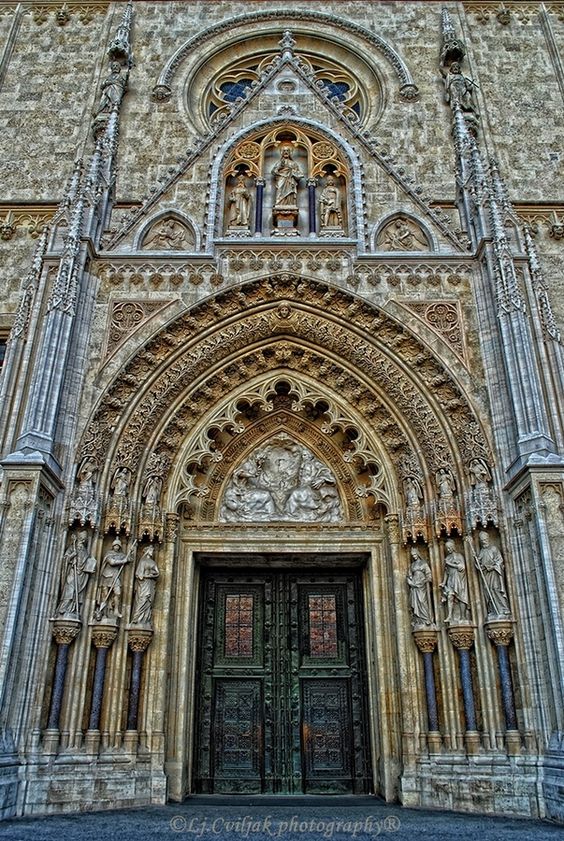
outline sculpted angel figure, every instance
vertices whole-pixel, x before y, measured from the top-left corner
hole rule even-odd
[[[292,152],[290,147],[284,146],[281,151],[280,162],[273,168],[272,173],[274,177],[275,193],[275,207],[297,207],[298,185],[299,181],[303,176],[300,167],[292,158]]]

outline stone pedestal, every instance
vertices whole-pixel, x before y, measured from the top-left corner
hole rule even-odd
[[[272,232],[272,236],[299,236],[298,223],[299,210],[297,206],[279,207],[275,206],[273,209],[273,222],[274,228]]]

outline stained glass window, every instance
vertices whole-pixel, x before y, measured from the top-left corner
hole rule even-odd
[[[254,599],[253,595],[227,595],[225,605],[225,657],[253,657],[253,617]]]
[[[342,101],[346,100],[351,87],[346,82],[337,82],[328,78],[321,78],[321,81],[327,90],[331,97],[336,97]]]
[[[338,656],[337,635],[336,604],[335,595],[309,595],[309,644],[311,657],[334,657]]]
[[[239,97],[244,98],[248,90],[252,84],[252,79],[241,79],[237,81],[228,81],[220,85],[223,97],[228,102],[235,102]]]

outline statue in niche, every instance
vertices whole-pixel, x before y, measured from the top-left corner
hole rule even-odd
[[[413,545],[410,550],[411,560],[410,568],[406,579],[409,589],[409,598],[412,616],[412,624],[413,628],[432,625],[434,624],[431,596],[431,586],[432,576],[430,567],[426,560],[421,557],[417,548]]]
[[[162,479],[158,476],[150,476],[147,480],[144,487],[142,495],[143,501],[146,506],[157,508],[159,505],[162,488]]]
[[[479,458],[474,458],[470,463],[468,467],[470,475],[470,481],[472,486],[477,488],[480,487],[487,487],[487,483],[492,481],[491,473],[485,461]]]
[[[145,548],[136,568],[135,575],[136,583],[135,587],[133,605],[130,624],[151,626],[153,604],[156,590],[156,581],[159,576],[159,571],[154,556],[154,547],[151,543]]]
[[[379,235],[377,246],[380,250],[393,251],[411,251],[428,250],[428,244],[417,225],[408,219],[400,218],[388,223]]]
[[[342,206],[340,190],[336,183],[334,176],[328,175],[326,180],[326,184],[320,195],[320,218],[321,228],[333,228],[341,230],[343,226]]]
[[[477,565],[481,574],[484,592],[486,599],[488,616],[507,617],[511,613],[505,585],[504,562],[501,552],[495,545],[490,545],[490,538],[488,532],[482,531],[479,534],[480,551],[477,557]]]
[[[125,467],[121,467],[116,470],[111,484],[111,488],[114,494],[114,497],[119,497],[125,499],[127,499],[129,492],[130,471]]]
[[[259,521],[335,522],[341,519],[341,505],[335,478],[329,468],[317,459],[312,452],[285,435],[280,435],[270,444],[259,449],[236,470],[224,493],[220,513],[220,520],[224,522]]]
[[[102,84],[102,92],[100,102],[95,113],[96,118],[102,114],[109,113],[113,107],[119,105],[126,88],[127,82],[127,78],[123,68],[119,62],[115,61],[110,64],[110,74]]]
[[[176,220],[168,218],[158,223],[150,230],[143,243],[143,248],[162,251],[171,250],[180,251],[187,250],[187,232],[184,226]]]
[[[421,487],[418,481],[414,477],[409,477],[405,480],[404,489],[405,489],[406,505],[408,512],[415,513],[419,512],[423,498],[423,495]]]
[[[444,512],[450,512],[454,507],[454,501],[455,483],[451,471],[447,468],[440,468],[436,475],[436,479],[439,498],[439,509]]]
[[[452,62],[445,80],[445,99],[448,104],[458,103],[463,111],[477,119],[478,113],[475,101],[475,90],[477,86],[473,80],[463,75],[458,62]]]
[[[88,547],[88,535],[87,531],[82,531],[77,535],[73,535],[71,542],[63,557],[63,572],[60,599],[55,612],[56,617],[71,616],[76,619],[80,619],[85,590],[90,576],[96,570],[96,559],[89,554]]]
[[[128,561],[128,556],[123,552],[120,540],[116,538],[113,542],[111,550],[107,553],[103,559],[94,616],[97,622],[105,619],[115,623],[121,616],[121,597],[122,593],[121,576],[124,566]]]
[[[276,208],[287,208],[285,207],[297,208],[298,188],[299,181],[303,176],[300,167],[292,158],[292,149],[288,146],[283,146],[280,155],[280,160],[272,170],[274,178],[275,194],[275,199],[274,203]]]
[[[242,173],[237,176],[237,182],[235,186],[228,196],[229,210],[229,227],[243,228],[248,229],[251,209],[251,195],[245,184],[245,177]]]
[[[467,622],[470,616],[469,603],[469,596],[465,557],[456,551],[454,540],[446,540],[445,545],[445,563],[444,576],[440,586],[443,592],[442,600],[447,606],[447,613],[445,621],[450,623]]]

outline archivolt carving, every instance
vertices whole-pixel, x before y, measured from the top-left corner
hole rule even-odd
[[[160,429],[159,449],[172,460],[190,427],[220,396],[265,371],[283,367],[313,375],[354,405],[398,459],[410,449],[406,435],[415,438],[431,472],[453,462],[449,437],[455,441],[464,463],[478,457],[489,460],[487,447],[478,422],[459,386],[427,348],[400,323],[342,290],[285,274],[222,292],[178,317],[136,355],[108,390],[84,436],[80,457],[90,456],[100,467],[107,462],[107,453],[117,449],[116,460],[136,473],[143,453],[155,443]]]

